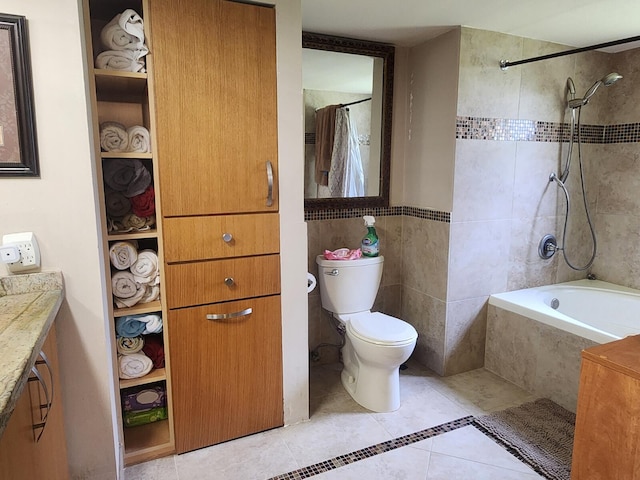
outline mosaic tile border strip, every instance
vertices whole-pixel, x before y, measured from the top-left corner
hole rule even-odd
[[[470,117],[458,116],[456,123],[456,139],[488,140],[501,141],[569,142],[570,126],[566,123],[547,122],[527,120],[480,117]],[[581,139],[584,143],[602,144],[621,143],[633,143],[640,142],[640,123],[631,123],[615,125],[601,125],[585,124],[581,125],[580,133]],[[577,139],[577,134],[573,134]]]
[[[342,455],[293,471],[270,478],[269,480],[299,480],[311,477],[368,458],[399,448],[404,447],[423,440],[467,426],[472,424],[474,416],[468,416],[390,440]]]
[[[439,211],[414,207],[402,206],[397,206],[393,207],[358,208],[340,209],[331,209],[323,210],[305,211],[305,221],[357,218],[366,215],[370,215],[378,217],[387,216],[410,216],[418,218],[427,219],[441,222],[450,223],[451,216],[450,212]]]

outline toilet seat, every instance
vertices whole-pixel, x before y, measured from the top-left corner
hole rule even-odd
[[[363,312],[349,316],[349,320],[346,325],[347,331],[352,335],[366,342],[379,345],[392,346],[397,346],[409,344],[415,341],[418,334],[414,327],[404,321],[379,312]]]

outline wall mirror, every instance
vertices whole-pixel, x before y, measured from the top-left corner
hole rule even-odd
[[[303,77],[305,137],[305,210],[379,207],[388,206],[389,197],[394,57],[395,47],[391,45],[313,33],[303,32]]]

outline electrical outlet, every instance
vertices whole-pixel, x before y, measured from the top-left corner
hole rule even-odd
[[[12,246],[16,247],[19,253],[19,260],[7,264],[9,270],[13,273],[37,269],[40,265],[40,252],[35,235],[31,232],[26,232],[22,233],[3,235],[3,246]]]

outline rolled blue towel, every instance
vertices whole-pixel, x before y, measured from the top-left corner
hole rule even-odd
[[[132,315],[128,316],[118,317],[116,321],[116,331],[119,336],[124,337],[136,337],[142,334],[145,330],[147,323],[138,320],[136,315]]]

